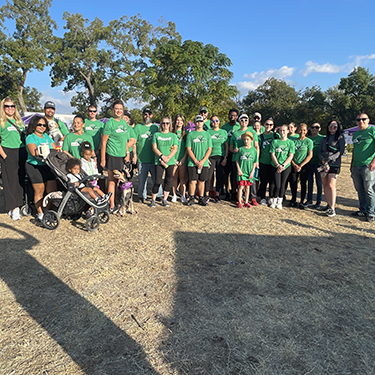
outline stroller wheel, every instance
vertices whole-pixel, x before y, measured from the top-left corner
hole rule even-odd
[[[52,230],[56,229],[59,226],[60,222],[60,218],[56,212],[51,210],[49,210],[45,212],[43,216],[42,222],[45,228]]]
[[[104,224],[108,222],[110,218],[109,213],[108,211],[103,211],[99,213],[97,214],[99,215],[97,215],[100,222]]]
[[[96,231],[99,227],[100,223],[99,218],[95,216],[92,216],[86,221],[85,225],[86,229],[90,232]]]
[[[30,216],[32,214],[32,210],[30,206],[27,204],[26,204],[22,206],[20,210],[21,210],[21,214],[24,216]]]

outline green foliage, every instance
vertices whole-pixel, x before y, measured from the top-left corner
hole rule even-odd
[[[27,76],[30,71],[35,70],[42,71],[50,61],[47,56],[48,48],[51,42],[52,30],[56,28],[56,24],[51,18],[49,14],[49,9],[51,5],[51,0],[13,0],[12,2],[8,0],[0,9],[0,13],[3,19],[14,20],[14,31],[12,35],[6,34],[2,31],[1,54],[1,65],[11,72],[10,77],[17,89],[19,103],[22,110],[26,112],[26,107],[23,98],[23,91]]]

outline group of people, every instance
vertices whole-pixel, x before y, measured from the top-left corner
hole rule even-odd
[[[292,197],[289,206],[301,208],[311,207],[322,210],[329,216],[335,216],[336,182],[345,148],[345,141],[341,124],[336,119],[328,122],[326,136],[320,134],[320,124],[315,123],[308,127],[304,122],[297,126],[293,123],[276,127],[271,117],[262,123],[261,113],[256,113],[251,117],[232,108],[228,114],[228,122],[221,126],[219,117],[213,114],[209,119],[207,107],[201,107],[198,115],[194,119],[194,127],[188,129],[184,115],[177,114],[173,123],[170,117],[161,118],[160,125],[154,124],[152,110],[148,108],[143,109],[143,123],[131,124],[131,116],[119,98],[112,104],[112,116],[105,124],[97,119],[97,108],[93,105],[89,107],[86,120],[82,115],[75,115],[71,133],[62,121],[55,118],[55,104],[49,100],[44,106],[44,116],[34,116],[26,128],[11,97],[1,101],[0,135],[1,139],[0,155],[5,207],[12,219],[18,220],[23,202],[25,174],[27,174],[34,190],[34,200],[39,221],[43,218],[42,202],[44,195],[57,189],[55,176],[39,155],[41,145],[59,149],[73,158],[71,176],[82,167],[89,174],[106,169],[108,173],[108,186],[97,187],[89,193],[96,199],[109,199],[110,211],[115,209],[115,190],[117,182],[114,171],[123,169],[124,162],[130,163],[139,170],[138,197],[140,203],[147,202],[147,178],[151,175],[153,185],[149,206],[154,209],[159,196],[162,206],[169,207],[168,196],[172,193],[171,202],[177,202],[179,192],[181,202],[191,207],[197,201],[199,205],[206,206],[210,200],[220,204],[220,196],[235,202],[238,208],[249,208],[259,204],[282,209],[286,190],[289,183]],[[355,118],[360,128],[353,136],[354,149],[351,168],[353,181],[359,197],[359,211],[354,215],[375,221],[375,131],[369,124],[369,117],[363,113]],[[314,179],[317,189],[316,204],[312,203]],[[321,206],[323,191],[327,204],[325,208]],[[297,204],[298,183],[300,186],[300,200]]]

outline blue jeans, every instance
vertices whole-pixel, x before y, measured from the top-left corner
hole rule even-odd
[[[155,164],[153,163],[139,163],[138,166],[139,177],[138,192],[138,197],[141,198],[146,199],[147,197],[147,183],[148,173],[152,174],[151,175],[152,181],[153,186],[155,183]],[[160,186],[158,194],[158,197],[163,196],[163,190],[161,186]]]
[[[317,205],[321,204],[322,196],[322,183],[320,174],[321,173],[316,170],[320,166],[317,164],[307,164],[308,186],[307,202],[312,202],[313,200],[313,193],[314,175],[315,177],[316,184],[317,186],[317,190],[316,203]]]
[[[363,166],[353,166],[351,175],[356,190],[358,194],[359,204],[359,210],[369,216],[375,216],[375,171],[370,171],[367,165]]]

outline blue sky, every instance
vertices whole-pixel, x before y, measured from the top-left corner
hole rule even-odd
[[[195,1],[181,2],[161,0],[157,1],[135,1],[131,2],[114,0],[107,2],[94,0],[88,1],[56,0],[52,2],[51,15],[59,25],[58,35],[63,35],[63,12],[80,13],[91,21],[97,16],[106,23],[123,15],[131,16],[139,13],[142,17],[155,25],[161,17],[176,24],[176,28],[184,40],[190,39],[212,44],[217,47],[230,58],[233,64],[230,69],[235,73],[232,81],[240,90],[242,95],[246,95],[249,89],[254,89],[269,77],[282,78],[291,83],[298,89],[318,84],[323,90],[339,83],[341,77],[346,77],[354,67],[360,65],[368,68],[375,75],[375,47],[370,47],[375,32],[370,19],[375,10],[375,2],[368,0],[309,0],[287,1],[273,0],[265,1]],[[67,113],[71,111],[69,103],[72,93],[62,93],[62,87],[51,89],[48,71],[41,73],[36,72],[29,75],[26,84],[35,87],[43,93],[42,101],[53,99],[59,107],[58,113]],[[0,0],[1,6],[6,1]]]

